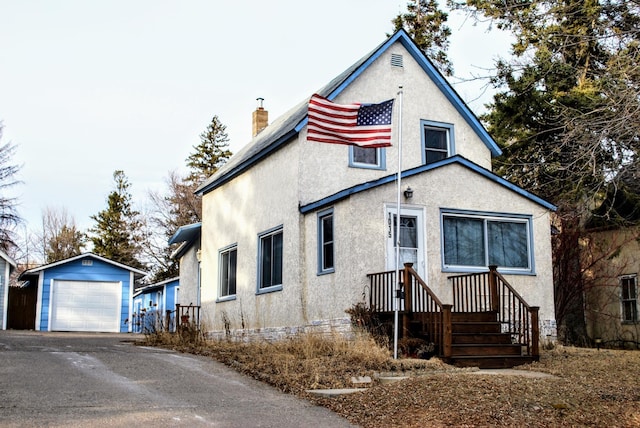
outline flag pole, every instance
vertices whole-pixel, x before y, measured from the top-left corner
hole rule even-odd
[[[396,295],[394,301],[394,359],[397,359],[398,343],[398,330],[399,308],[402,295],[402,291],[399,273],[400,255],[400,223],[401,209],[400,205],[401,199],[401,183],[402,161],[402,99],[403,95],[402,86],[399,86],[398,97],[399,102],[398,131],[398,157],[397,182],[397,197],[396,234],[395,248],[396,248],[395,278],[397,286],[396,291]]]

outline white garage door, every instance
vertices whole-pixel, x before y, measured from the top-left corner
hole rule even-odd
[[[120,327],[122,288],[120,282],[94,282],[72,281],[54,281],[52,286],[51,319],[51,331],[112,332],[120,332]]]

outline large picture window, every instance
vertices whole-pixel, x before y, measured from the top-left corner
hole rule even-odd
[[[428,121],[422,121],[422,137],[423,163],[428,164],[440,161],[454,154],[454,140],[453,125],[443,123]]]
[[[501,216],[464,213],[451,213],[443,212],[442,217],[443,252],[443,264],[445,269],[452,270],[482,267],[493,265],[506,269],[530,272],[532,268],[532,255],[530,233],[530,218],[515,216]]]
[[[626,323],[634,323],[638,322],[637,295],[637,276],[633,275],[634,276],[625,276],[620,278],[622,313],[622,321]]]
[[[282,226],[273,230],[264,233],[259,236],[259,266],[258,291],[270,291],[278,289],[282,287],[283,262],[283,233]]]
[[[234,245],[219,251],[219,270],[220,274],[219,283],[219,297],[222,299],[235,296],[236,292],[236,282],[237,260],[237,246]]]
[[[330,273],[335,271],[334,260],[334,216],[333,209],[318,212],[318,273],[321,274]]]

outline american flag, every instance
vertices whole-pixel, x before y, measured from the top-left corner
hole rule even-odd
[[[393,99],[377,104],[351,104],[343,105],[334,103],[314,93],[309,102],[308,114],[307,140],[312,141],[340,144],[355,145],[363,147],[386,147],[391,146],[391,131]]]

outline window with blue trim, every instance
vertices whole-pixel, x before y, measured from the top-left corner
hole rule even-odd
[[[219,270],[220,274],[219,283],[219,297],[224,299],[236,295],[236,282],[237,260],[237,245],[233,245],[219,251]]]
[[[334,253],[335,249],[334,244],[334,216],[333,209],[329,209],[318,213],[318,274],[323,274],[330,273],[335,271],[334,259]]]
[[[349,166],[357,168],[380,169],[386,169],[386,151],[382,148],[373,148],[354,146],[349,146]]]
[[[270,231],[264,233],[259,236],[259,253],[258,257],[259,266],[258,291],[272,291],[269,289],[278,289],[282,287],[283,265],[283,230],[281,226]]]
[[[532,272],[531,228],[530,217],[522,216],[485,215],[481,214],[459,213],[451,213],[443,212],[442,217],[443,252],[443,263],[445,270],[473,269],[493,265],[515,272]]]
[[[428,164],[437,162],[453,155],[455,151],[454,136],[454,126],[451,124],[422,120],[421,122],[422,128],[422,137],[423,164]]]

